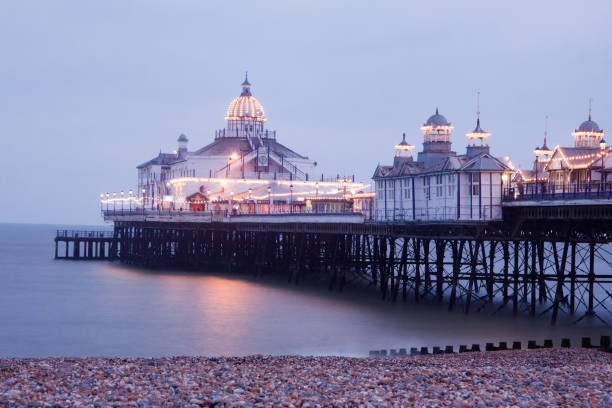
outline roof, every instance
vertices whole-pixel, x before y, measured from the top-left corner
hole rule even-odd
[[[253,150],[252,149],[247,139],[238,137],[225,137],[221,138],[218,138],[211,143],[201,148],[193,153],[194,155],[203,156],[228,156],[234,153],[245,154]],[[299,154],[290,149],[273,139],[265,138],[262,140],[265,146],[270,146],[271,151],[283,157],[289,158],[308,159],[308,157]]]
[[[494,157],[487,153],[483,153],[470,159],[462,166],[461,171],[508,171],[512,169],[498,158]]]
[[[601,158],[601,149],[598,147],[593,148],[577,147],[557,147],[553,153],[551,158],[544,169],[548,170],[557,162],[561,164],[561,168],[571,167],[578,168],[584,168],[589,167],[592,163]],[[609,154],[612,150],[612,148],[609,147],[604,150]]]
[[[486,171],[497,172],[512,171],[511,167],[498,158],[494,157],[487,153],[483,153],[471,158],[465,155],[459,156],[450,156],[440,160],[433,165],[425,169],[422,163],[418,162],[404,161],[397,167],[391,166],[377,166],[372,178],[391,178],[412,175],[421,175],[435,173],[455,171],[462,171],[466,172],[477,171]]]
[[[592,120],[590,114],[588,120],[582,122],[576,131],[579,132],[601,132],[601,130],[596,122]]]
[[[478,116],[477,121],[476,128],[470,133],[475,134],[487,134],[489,133],[485,131],[481,128],[480,124],[480,120]]]
[[[376,169],[372,178],[387,178],[407,176],[407,175],[420,173],[423,171],[422,164],[418,162],[408,161],[402,161],[398,167],[390,166],[383,166],[379,165]]]
[[[256,98],[255,98],[249,93],[243,92],[240,96],[232,101],[228,108],[225,119],[227,120],[254,119],[258,121],[265,121],[266,119],[263,107]]]
[[[180,134],[180,135],[177,140],[177,141],[182,142],[187,142],[188,140],[188,138],[184,135],[186,134]]]
[[[246,153],[252,150],[248,141],[247,138],[231,137],[216,138],[213,142],[195,151],[192,155],[205,156],[228,156],[234,153]]]
[[[536,174],[535,170],[526,170],[518,169],[513,179],[513,182],[534,182],[535,180]],[[537,172],[537,179],[540,181],[544,181],[548,180],[548,172],[542,171]]]
[[[406,136],[404,132],[402,136],[402,141],[398,144],[401,146],[410,146],[406,140]]]
[[[429,117],[426,123],[425,122],[425,126],[450,126],[450,122],[448,122],[446,118],[443,115],[439,114],[438,108],[436,108],[435,114]]]
[[[238,97],[232,101],[228,108],[225,119],[227,120],[254,119],[257,121],[266,121],[265,114],[263,107],[256,98],[252,96],[250,89],[251,84],[248,82],[248,78],[245,74],[245,79],[242,85],[242,92],[239,97]]]
[[[184,158],[179,157],[177,154],[171,153],[164,153],[160,152],[158,156],[144,163],[137,166],[138,169],[146,167],[153,165],[169,165],[184,161]]]

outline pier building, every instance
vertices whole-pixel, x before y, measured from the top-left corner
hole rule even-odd
[[[436,109],[435,114],[429,117],[421,129],[423,133],[423,150],[418,153],[416,160],[412,156],[413,145],[408,143],[404,134],[401,142],[395,146],[395,155],[393,165],[378,165],[373,176],[376,194],[375,203],[375,219],[382,221],[496,220],[501,219],[501,201],[503,189],[508,186],[514,170],[508,158],[499,158],[491,155],[488,141],[489,133],[482,129],[478,113],[475,130],[467,134],[468,142],[465,154],[459,155],[451,149],[451,132],[453,128],[450,122]]]
[[[182,133],[177,140],[177,151],[170,153],[163,153],[138,166],[138,190],[134,199],[139,207],[155,210],[210,211],[216,214],[232,213],[237,214],[292,212],[348,212],[354,209],[370,214],[372,205],[373,193],[366,193],[367,184],[354,181],[354,176],[342,176],[326,177],[316,172],[317,162],[302,154],[296,152],[278,141],[276,130],[268,130],[265,126],[267,119],[262,104],[253,96],[249,79],[245,76],[240,95],[231,102],[225,116],[226,128],[215,131],[213,141],[205,146],[194,150],[189,149],[189,139]]]
[[[612,170],[612,147],[606,145],[603,129],[593,120],[589,109],[588,119],[580,124],[572,134],[574,139],[574,145],[570,147],[563,147],[557,146],[553,149],[549,148],[546,143],[547,132],[545,131],[544,144],[534,150],[535,158],[532,169],[528,170],[519,169],[514,178],[514,189],[511,189],[510,194],[520,198],[530,197],[535,195],[576,194],[589,194],[606,192],[610,191],[611,183],[609,175]]]

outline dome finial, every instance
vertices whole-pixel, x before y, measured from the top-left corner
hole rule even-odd
[[[589,98],[589,114],[588,118],[589,122],[591,120],[591,116],[592,102],[592,98]]]
[[[250,89],[251,84],[249,83],[248,78],[248,71],[245,71],[245,78],[242,84],[242,94],[240,95],[249,95],[251,94]]]
[[[436,109],[435,114],[438,115],[439,113],[438,107],[436,107]]]

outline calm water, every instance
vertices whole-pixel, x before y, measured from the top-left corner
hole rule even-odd
[[[106,262],[53,261],[53,242],[56,226],[0,224],[0,356],[156,356],[169,355],[328,354],[362,356],[372,349],[498,341],[505,341],[569,337],[576,340],[583,335],[599,336],[611,330],[589,324],[549,326],[549,317],[534,320],[476,313],[466,317],[463,313],[448,313],[444,307],[384,303],[363,290],[330,293],[320,288],[308,288],[235,276],[140,270]]]

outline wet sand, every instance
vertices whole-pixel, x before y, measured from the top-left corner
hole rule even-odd
[[[76,358],[0,359],[0,406],[18,407],[121,406],[266,407],[270,406],[321,407],[341,406],[358,407],[396,407],[419,406],[485,407],[612,406],[612,354],[592,349],[542,349],[392,358],[349,358],[343,357],[257,356],[233,358],[174,357],[150,359],[136,358]]]

